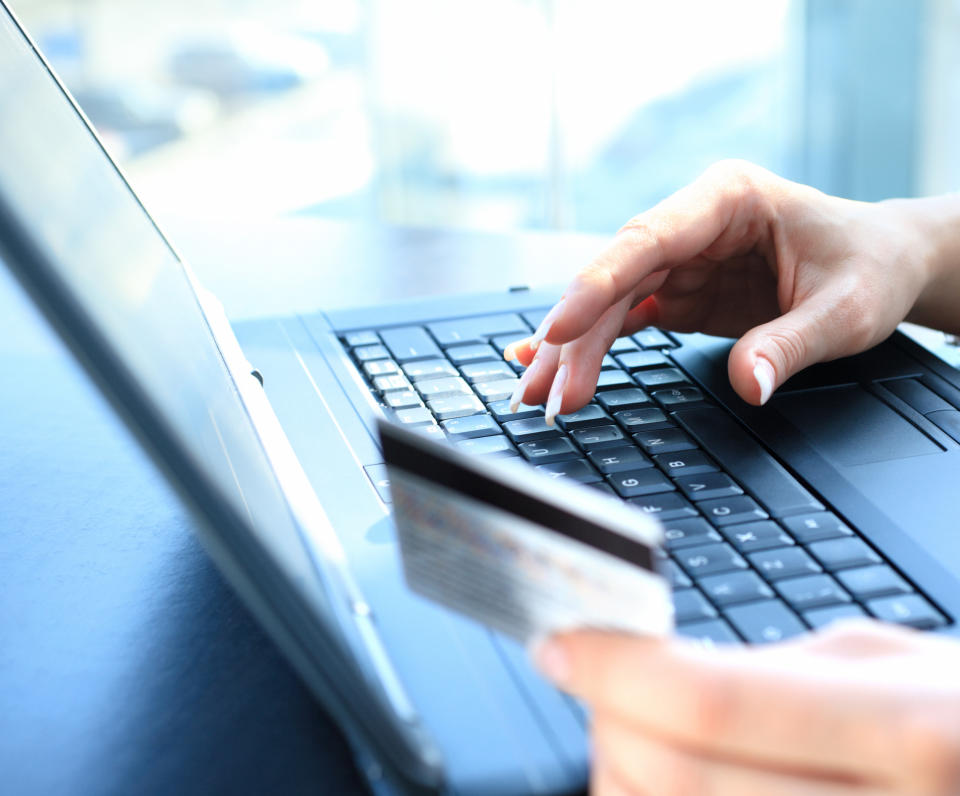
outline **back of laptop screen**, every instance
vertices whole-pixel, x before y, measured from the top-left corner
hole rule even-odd
[[[50,269],[148,399],[199,471],[206,474],[239,517],[246,518],[277,556],[303,572],[303,551],[287,507],[182,266],[6,10],[0,4],[0,197]]]

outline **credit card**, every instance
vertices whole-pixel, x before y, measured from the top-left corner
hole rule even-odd
[[[661,528],[653,519],[617,499],[577,483],[548,477],[516,459],[470,457],[447,444],[392,423],[380,420],[379,431],[389,477],[394,516],[405,578],[413,591],[525,643],[553,632],[586,627],[660,636],[673,630],[673,613],[670,585],[658,569]]]

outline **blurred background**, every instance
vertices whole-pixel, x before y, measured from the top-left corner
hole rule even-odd
[[[741,157],[833,193],[861,199],[927,194],[960,187],[960,0],[655,0],[252,0],[12,0],[12,6],[87,113],[154,213],[237,219],[301,214],[423,226],[492,229],[557,229],[610,234],[628,217],[660,200],[719,158]]]

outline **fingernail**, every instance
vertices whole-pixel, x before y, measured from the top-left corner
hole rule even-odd
[[[504,348],[503,356],[506,361],[510,361],[518,359],[516,351],[517,346],[524,342],[524,338],[511,343]]]
[[[568,657],[560,644],[548,638],[534,641],[530,646],[529,653],[535,666],[546,678],[559,685],[568,681],[570,674],[570,665]]]
[[[566,364],[562,364],[558,369],[553,382],[545,409],[545,422],[549,425],[553,426],[556,416],[560,410],[563,398],[563,392],[567,379],[568,369]]]
[[[535,351],[549,332],[553,324],[563,310],[565,299],[561,299],[548,313],[544,318],[532,337],[530,339],[530,348]]]
[[[516,412],[522,400],[529,383],[540,364],[540,360],[535,358],[526,369],[521,376],[515,389],[511,396],[509,406],[511,412]]]
[[[760,405],[765,404],[771,396],[774,388],[775,374],[773,367],[765,358],[758,356],[756,362],[753,373],[756,381],[760,389]]]

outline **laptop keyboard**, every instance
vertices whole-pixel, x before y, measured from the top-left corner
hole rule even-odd
[[[568,478],[620,497],[661,520],[665,533],[664,570],[672,582],[678,632],[705,641],[763,643],[789,638],[843,617],[868,616],[927,630],[949,623],[947,617],[857,533],[819,501],[730,415],[704,395],[672,360],[678,341],[655,327],[616,340],[603,362],[594,400],[580,411],[558,417],[556,427],[546,426],[543,407],[522,405],[513,413],[508,404],[522,366],[501,358],[507,344],[532,333],[547,310],[519,314],[497,314],[409,326],[354,331],[340,337],[379,403],[398,422],[444,439],[475,455],[520,457],[555,478]]]

